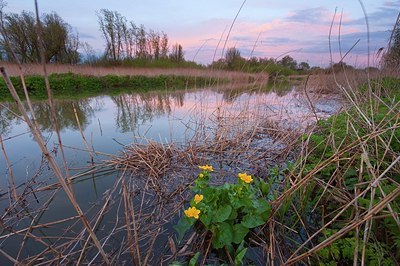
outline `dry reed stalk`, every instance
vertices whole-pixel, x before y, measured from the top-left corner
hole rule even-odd
[[[107,208],[111,202],[111,199],[112,195],[116,190],[123,179],[127,169],[125,168],[122,172],[122,173],[116,181],[113,187],[107,196],[105,202],[102,207],[100,211],[99,210],[99,215],[98,215],[93,227],[95,230],[100,224],[101,220],[102,220]],[[84,253],[86,252],[86,248],[89,243],[90,237],[91,236],[89,236],[86,241],[78,260],[77,261],[78,266],[82,261],[84,257]]]
[[[122,181],[123,198],[125,210],[125,217],[126,223],[127,229],[126,227],[128,237],[127,242],[128,240],[128,246],[130,250],[132,258],[135,263],[135,265],[141,265],[141,258],[140,254],[138,237],[136,225],[136,221],[135,216],[134,207],[132,206],[133,200],[130,196],[130,194],[127,190],[127,188],[124,181]],[[131,234],[132,229],[134,233],[134,235],[132,238],[132,232]],[[147,265],[145,259],[144,265]],[[131,228],[131,224],[133,224],[133,228]],[[135,241],[133,244],[133,240]]]
[[[18,200],[18,196],[14,179],[14,177],[11,165],[8,159],[7,153],[6,153],[3,141],[1,134],[0,135],[0,143],[3,154],[6,164],[9,173],[10,179],[12,192],[13,198],[14,196],[14,201],[17,202]]]
[[[73,188],[72,184],[70,180],[70,174],[68,168],[64,151],[61,138],[59,125],[58,120],[56,115],[57,113],[55,107],[52,91],[51,89],[46,66],[46,62],[44,42],[44,37],[42,25],[39,16],[38,2],[35,0],[36,27],[37,35],[39,50],[40,62],[42,67],[46,90],[47,92],[48,100],[51,111],[51,120],[53,125],[54,125],[61,154],[63,164],[65,171],[66,178],[68,181],[69,188],[72,194],[73,192]]]
[[[87,220],[79,206],[76,200],[64,179],[61,170],[47,148],[44,140],[41,134],[34,125],[28,116],[26,111],[17,93],[6,72],[4,67],[0,67],[0,71],[12,96],[16,102],[19,110],[24,118],[25,122],[29,127],[31,131],[41,150],[48,161],[56,176],[59,182],[63,188],[67,195],[70,201],[79,215],[82,222],[87,229],[93,240],[95,244],[102,254],[105,261],[109,264],[108,258],[96,236],[92,230],[90,225]]]
[[[78,127],[79,130],[82,138],[86,147],[87,151],[89,154],[92,165],[93,168],[94,166],[94,159],[93,154],[87,141],[84,134],[80,124],[79,118],[75,107],[74,103],[72,104],[73,108],[74,114]],[[70,179],[71,181],[71,178]]]
[[[7,253],[1,249],[0,248],[0,253],[9,260],[13,263],[15,264],[13,265],[20,265],[20,262],[18,261]]]
[[[380,212],[382,209],[386,208],[389,203],[395,199],[400,195],[400,185],[396,189],[391,192],[388,196],[384,198],[377,204],[367,211],[362,215],[361,215],[360,219],[351,223],[340,230],[339,231],[323,241],[313,248],[302,254],[298,256],[293,256],[296,252],[290,257],[288,261],[286,261],[287,265],[291,265],[316,252],[327,246],[328,246],[336,240],[353,230],[364,223],[371,220],[375,214]],[[354,202],[350,203],[354,205]],[[397,158],[400,159],[400,157]]]
[[[42,224],[33,225],[27,228],[17,230],[14,232],[3,235],[0,236],[0,240],[3,239],[8,238],[14,235],[24,233],[24,232],[36,229],[46,228],[55,225],[78,219],[80,217],[78,216],[73,216],[71,217],[70,217],[56,221],[46,223]]]

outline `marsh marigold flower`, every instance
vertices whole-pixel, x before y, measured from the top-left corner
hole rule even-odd
[[[251,183],[253,180],[251,176],[252,175],[249,175],[245,173],[239,173],[238,176],[243,182],[247,183]]]
[[[208,165],[203,165],[205,166],[199,166],[199,169],[203,171],[207,171],[212,172],[213,170],[212,166]]]
[[[196,209],[196,207],[189,207],[188,209],[184,211],[185,214],[188,218],[193,217],[196,219],[198,219],[199,218],[200,210]]]
[[[202,201],[204,197],[203,196],[203,195],[196,194],[194,197],[194,200],[196,204],[197,204]]]

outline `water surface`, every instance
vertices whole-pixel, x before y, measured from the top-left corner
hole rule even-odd
[[[314,100],[313,106],[292,86],[278,92],[261,90],[237,89],[232,90],[215,88],[210,89],[123,94],[116,96],[101,96],[77,100],[56,100],[57,117],[68,165],[71,175],[86,171],[91,166],[90,157],[81,135],[84,134],[92,150],[96,152],[94,160],[98,163],[120,153],[124,146],[133,143],[144,143],[151,141],[165,144],[184,145],[195,140],[199,143],[206,143],[217,138],[235,137],[241,131],[263,125],[265,121],[271,121],[288,130],[301,129],[315,122],[315,116],[326,117],[337,111],[340,107],[337,101],[326,97]],[[56,183],[56,179],[43,158],[37,144],[27,126],[17,115],[17,108],[11,103],[1,103],[0,108],[0,131],[19,193],[27,193],[27,188],[34,189]],[[106,193],[110,191],[120,172],[103,169],[97,173],[78,178],[74,186],[74,193],[83,210],[93,214]],[[50,109],[46,101],[33,102],[34,114],[51,151],[61,166],[61,158],[58,143],[50,117]],[[75,212],[61,191],[57,191],[48,206],[48,210],[40,216],[41,224],[73,216]],[[2,154],[0,162],[0,215],[8,207],[10,200],[8,192],[10,187],[10,174]],[[54,192],[49,190],[31,197],[27,209],[35,216],[35,208],[43,206]],[[21,241],[18,237],[0,239],[0,248],[15,256]],[[30,241],[22,253],[24,257],[38,253],[44,248]],[[8,225],[17,228],[24,228],[29,226],[30,219],[22,219],[20,223],[10,220]],[[110,221],[115,220],[116,210],[109,212]],[[75,115],[74,108],[83,131],[80,132]],[[258,141],[256,145],[262,146],[272,142]],[[8,262],[1,255],[0,262]],[[110,226],[105,220],[104,226]],[[51,229],[46,234],[52,235]],[[313,107],[317,114],[312,112]]]

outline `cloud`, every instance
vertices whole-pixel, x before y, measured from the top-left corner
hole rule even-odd
[[[316,8],[311,8],[299,10],[294,11],[293,13],[286,18],[286,21],[301,23],[316,23],[327,22],[326,18],[329,13],[326,8],[318,7]]]
[[[367,13],[367,18],[369,22],[369,24],[376,28],[377,27],[381,28],[386,27],[390,25],[394,25],[394,24],[399,13],[400,5],[400,1],[395,1],[397,2],[385,2],[384,6],[380,7],[379,7],[377,11],[371,13]],[[356,19],[347,21],[343,25],[358,26],[364,26],[366,25],[366,21],[365,17],[361,17]]]
[[[359,32],[355,33],[344,34],[340,38],[340,46],[338,36],[333,36],[331,39],[331,48],[333,53],[340,53],[340,51],[344,54],[350,51],[351,54],[360,55],[367,55],[368,49],[367,32]],[[369,33],[370,39],[370,52],[374,53],[373,52],[380,48],[385,46],[388,39],[390,35],[390,33],[386,31],[376,31]],[[326,38],[319,40],[315,40],[312,42],[305,43],[305,47],[302,51],[305,53],[329,53],[329,40]]]
[[[340,31],[340,38],[342,55],[351,49],[350,53],[346,56],[346,61],[353,64],[363,64],[367,63],[368,48],[367,34],[365,24],[365,19],[355,17],[353,13],[336,14],[336,19],[331,30],[331,24],[335,10],[331,11],[323,7],[298,9],[289,13],[284,17],[265,21],[244,19],[238,18],[233,28],[228,41],[226,47],[235,47],[239,49],[243,57],[254,56],[267,58],[280,56],[288,54],[293,57],[299,62],[306,61],[313,65],[328,65],[330,60],[329,49],[329,35],[331,31],[331,47],[334,60],[340,60],[340,56],[338,36]],[[220,58],[228,29],[221,38],[224,28],[230,26],[231,20],[213,19],[199,26],[202,30],[198,31],[194,27],[192,33],[202,32],[198,38],[189,37],[185,30],[187,43],[184,47],[189,60],[196,52],[196,59],[204,63],[210,63],[216,53],[216,60]],[[370,41],[369,45],[371,55],[380,48],[386,46],[390,33],[391,25],[397,16],[398,8],[400,1],[395,2],[391,1],[382,5],[369,15],[370,29]],[[201,39],[214,38],[198,52],[198,48],[202,43]],[[342,15],[342,23],[339,32],[339,19]],[[216,47],[221,37],[218,49]]]
[[[263,45],[272,46],[274,47],[279,46],[283,44],[291,44],[298,43],[298,40],[284,37],[269,37],[271,38],[266,38],[260,41],[261,44]]]

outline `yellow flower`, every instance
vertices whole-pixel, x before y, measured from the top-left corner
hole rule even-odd
[[[201,178],[205,177],[204,176],[201,172],[198,177]]]
[[[184,211],[185,215],[190,218],[191,217],[195,217],[193,218],[197,219],[199,218],[200,210],[196,209],[196,207],[189,207],[188,209]]]
[[[206,165],[202,166],[199,166],[199,169],[203,171],[207,171],[212,172],[213,170],[212,166]]]
[[[248,175],[245,173],[239,173],[238,176],[240,179],[246,183],[251,183],[253,180],[251,176],[252,175]]]
[[[204,197],[203,196],[203,195],[196,194],[194,198],[195,203],[197,204],[202,201]]]

